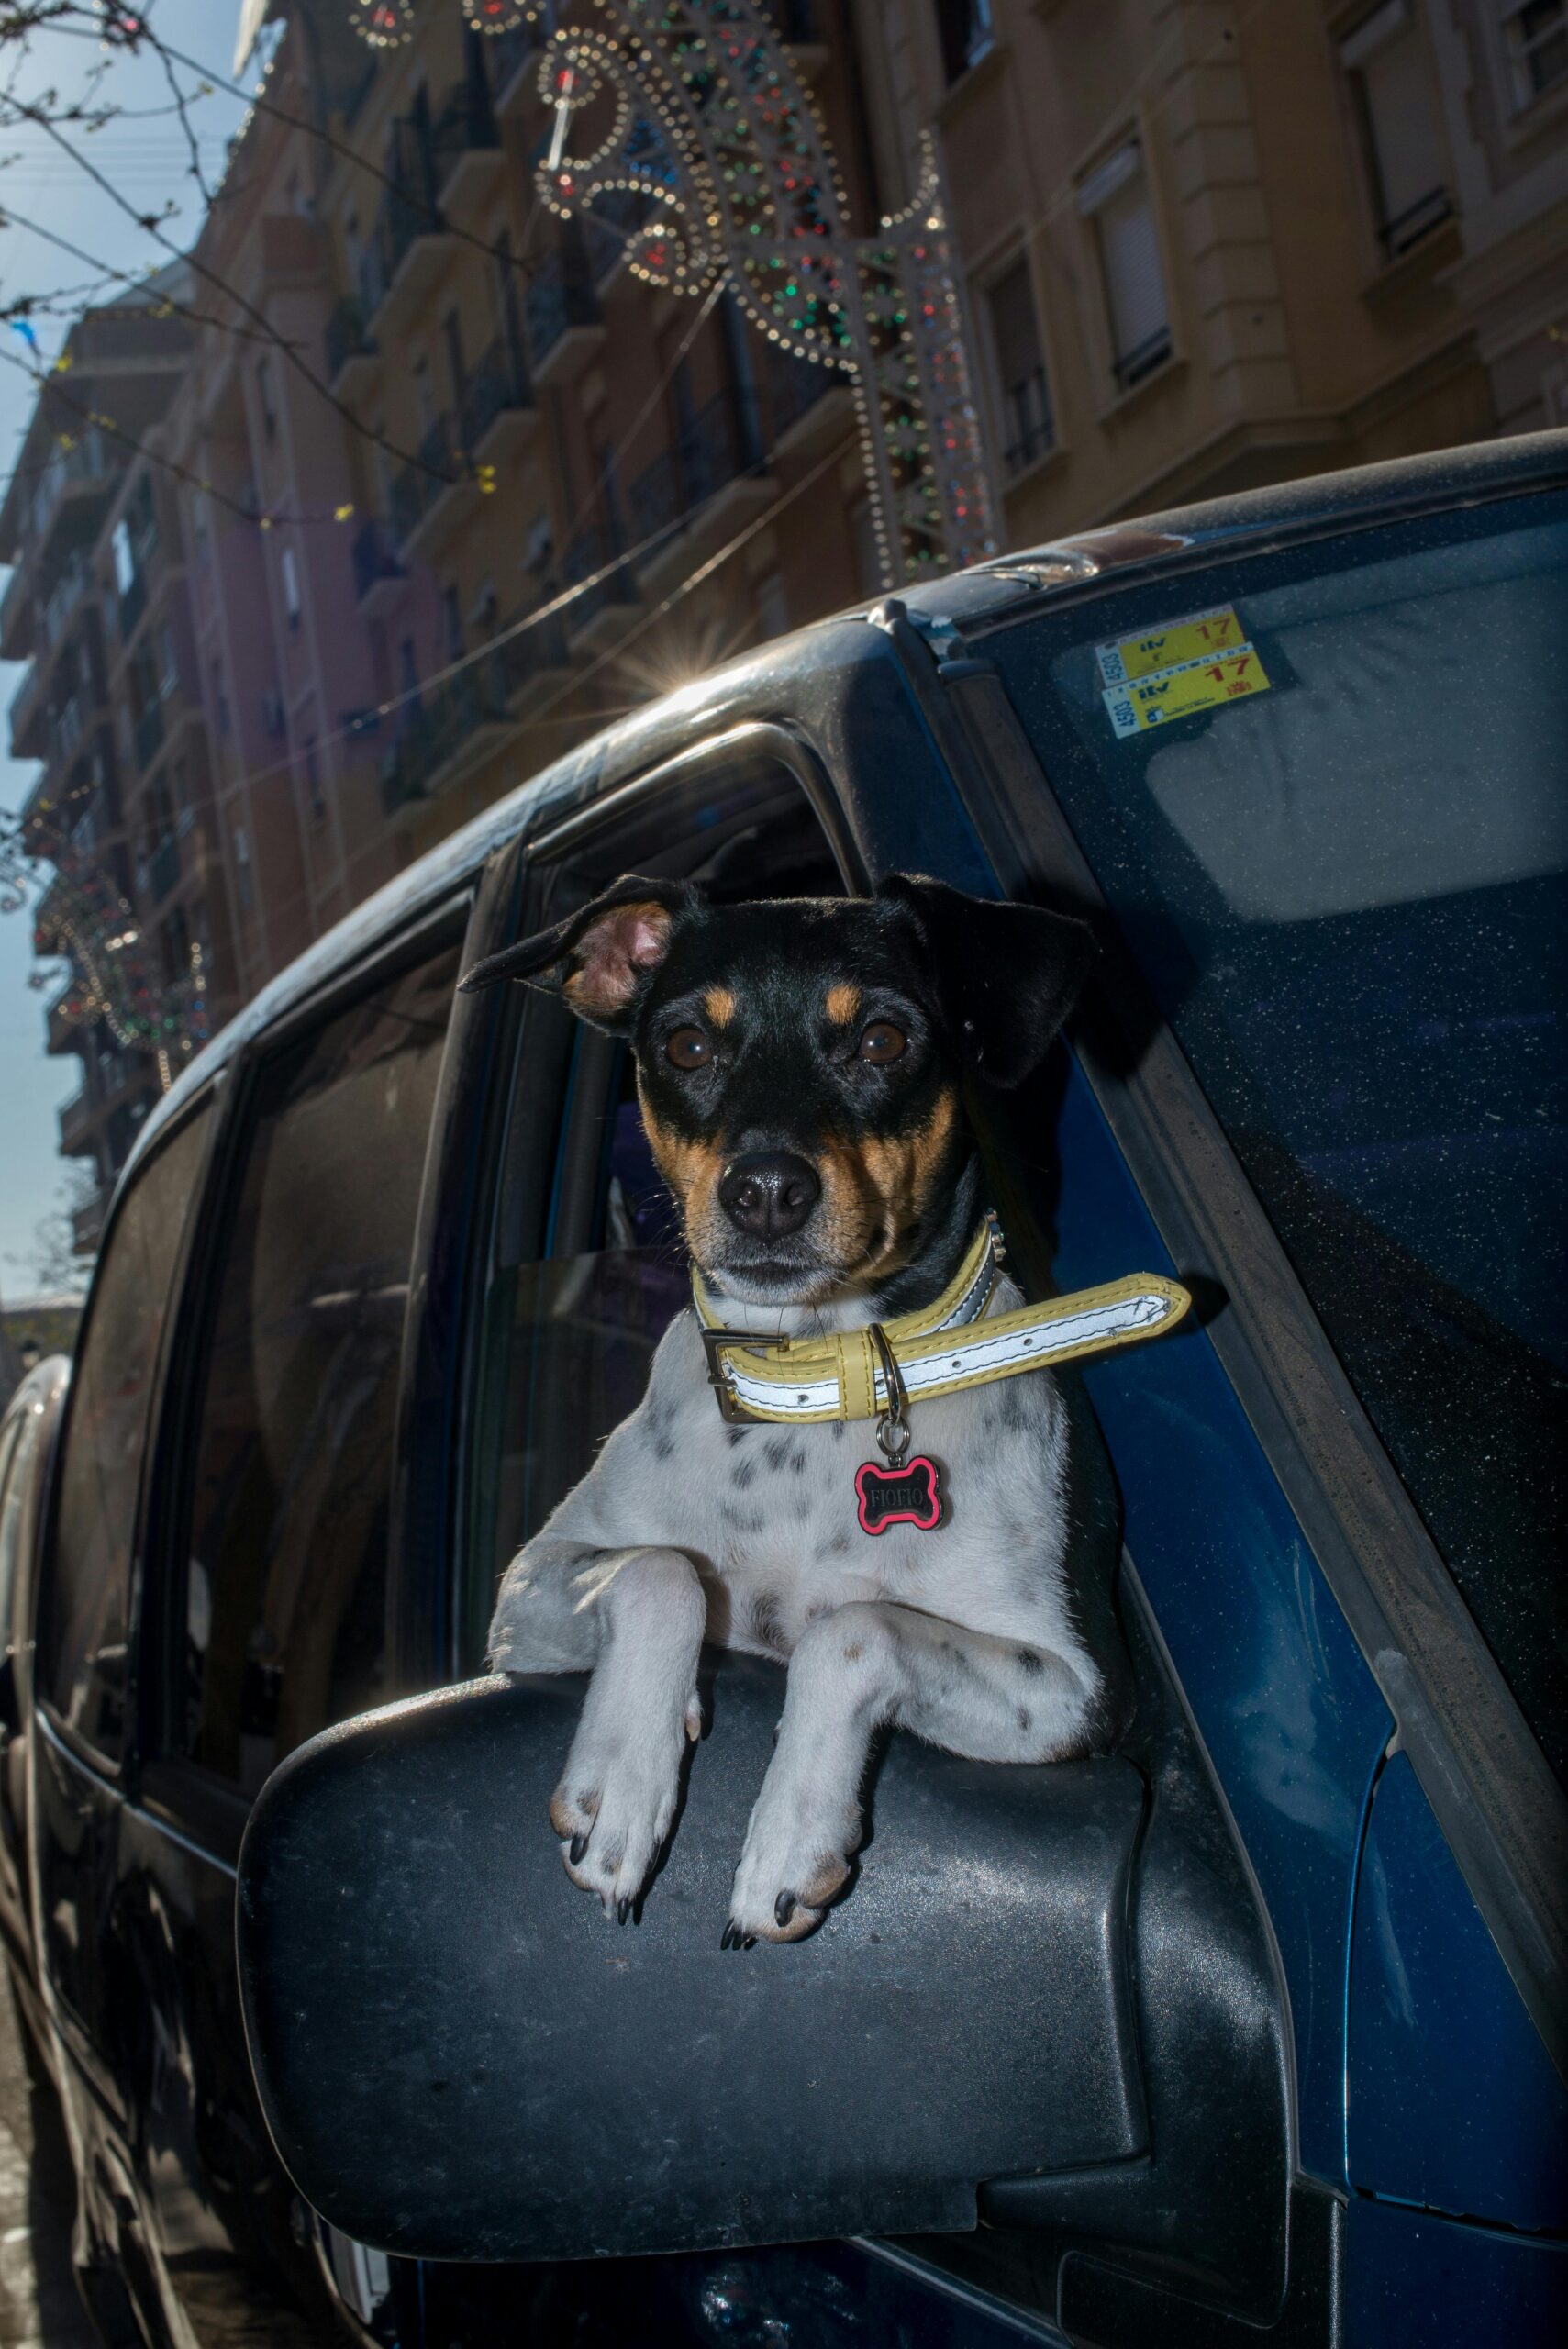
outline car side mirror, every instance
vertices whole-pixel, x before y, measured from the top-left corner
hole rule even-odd
[[[714,1661],[708,1735],[695,1752],[683,1815],[638,1923],[618,1930],[564,1875],[545,1813],[582,1702],[582,1679],[482,1680],[386,1709],[323,1733],[287,1759],[264,1787],[246,1832],[239,1868],[239,1954],[249,2047],[262,2107],[280,2156],[303,2196],[334,2228],[386,2252],[455,2260],[552,2259],[973,2227],[982,2180],[1125,2160],[1146,2143],[1128,1977],[1129,1877],[1144,1797],[1140,1776],[1118,1759],[1033,1768],[985,1766],[895,1737],[873,1784],[873,1831],[850,1895],[804,1943],[721,1951],[729,1886],[784,1697],[776,1666],[728,1653]]]

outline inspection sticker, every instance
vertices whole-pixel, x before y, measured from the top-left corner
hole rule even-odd
[[[1116,735],[1122,739],[1212,707],[1270,690],[1270,682],[1253,645],[1244,641],[1217,656],[1206,653],[1106,687],[1102,696]]]
[[[1154,631],[1098,645],[1095,650],[1104,685],[1119,685],[1218,651],[1238,648],[1247,640],[1233,607],[1228,605],[1184,616]]]

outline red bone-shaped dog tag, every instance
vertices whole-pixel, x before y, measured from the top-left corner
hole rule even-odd
[[[932,1530],[941,1523],[945,1504],[939,1465],[928,1456],[917,1455],[896,1466],[884,1467],[867,1461],[856,1471],[859,1525],[867,1535],[879,1535],[895,1523],[908,1523],[922,1531]]]

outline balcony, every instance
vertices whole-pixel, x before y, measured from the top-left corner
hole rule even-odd
[[[513,722],[506,700],[506,678],[501,662],[488,655],[460,671],[411,710],[382,760],[383,812],[390,818],[410,807],[428,800],[482,763],[509,733]]]
[[[543,22],[532,22],[486,39],[485,56],[497,116],[504,120],[520,116],[537,96],[537,63],[549,33]]]
[[[62,1106],[59,1111],[60,1148],[61,1155],[72,1156],[93,1147],[94,1105],[84,1085]]]
[[[118,621],[121,644],[128,641],[147,607],[149,590],[146,572],[139,568],[133,573],[129,584],[118,595]]]
[[[91,535],[128,460],[127,451],[93,427],[70,448],[57,448],[35,486],[28,509],[28,543],[25,559],[28,562],[41,561],[57,522],[66,518],[77,542],[84,542]]]
[[[324,338],[328,384],[334,396],[350,404],[372,389],[379,372],[379,358],[374,342],[367,332],[361,299],[351,294],[340,298],[328,317]]]
[[[506,637],[496,649],[507,706],[516,714],[522,714],[537,699],[557,687],[572,671],[563,613],[555,612]],[[522,615],[514,615],[508,626],[516,628]]]
[[[27,566],[19,561],[13,565],[4,596],[0,597],[0,659],[14,660],[26,658],[31,650],[34,607],[29,582],[26,578]]]
[[[161,700],[155,700],[147,707],[136,721],[133,729],[133,743],[139,769],[145,772],[162,747],[165,736],[164,709]]]
[[[431,130],[434,188],[439,205],[456,220],[470,217],[488,200],[505,176],[505,161],[497,123],[488,90],[483,83],[464,83],[452,89],[438,116]]]
[[[362,268],[361,294],[365,323],[390,348],[404,335],[421,302],[450,268],[458,242],[446,231],[437,200],[434,155],[429,124],[406,117],[394,125],[389,171],[394,184],[383,206]]]
[[[472,471],[461,452],[454,447],[450,421],[443,417],[429,429],[420,444],[416,462],[406,465],[394,479],[390,498],[393,532],[406,559],[428,559],[440,545],[461,512],[465,489],[472,487]]]
[[[107,1193],[102,1192],[86,1203],[74,1208],[72,1215],[73,1252],[89,1256],[95,1252],[101,1237],[107,1208]]]
[[[562,615],[568,646],[573,653],[613,643],[625,631],[639,602],[639,592],[629,565],[616,561],[621,551],[618,537],[596,523],[582,530],[567,549],[562,571],[567,585],[589,579],[595,582],[564,607]]]
[[[708,402],[673,446],[653,461],[632,484],[629,498],[634,540],[639,544],[659,533],[659,544],[639,559],[639,568],[651,573],[691,562],[694,540],[717,543],[747,518],[771,504],[776,490],[763,472],[762,446],[754,394],[726,391]]]
[[[603,342],[605,331],[599,306],[589,279],[585,257],[580,243],[573,237],[552,250],[528,285],[525,294],[525,326],[535,386],[566,380],[576,374]]]
[[[45,709],[45,683],[51,664],[40,657],[28,664],[9,706],[9,736],[11,755],[15,758],[31,758],[46,756]]]
[[[848,378],[837,369],[775,351],[767,372],[773,456],[785,457],[815,451],[847,433],[852,417],[853,400]]]
[[[512,458],[537,429],[538,415],[520,355],[513,353],[499,338],[489,346],[467,379],[459,423],[463,447],[474,463],[499,464]]]
[[[353,542],[352,562],[356,598],[362,614],[373,618],[395,604],[406,580],[406,572],[384,523],[372,518],[361,526]]]

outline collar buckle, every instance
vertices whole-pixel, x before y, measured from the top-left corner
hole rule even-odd
[[[730,1425],[751,1425],[757,1423],[752,1414],[738,1397],[720,1350],[727,1345],[744,1345],[754,1341],[754,1333],[699,1323],[698,1332],[704,1348],[708,1382],[715,1391],[722,1419]]]

